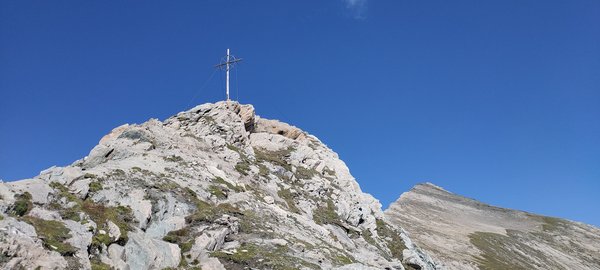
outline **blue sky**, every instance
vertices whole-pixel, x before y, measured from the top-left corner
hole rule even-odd
[[[52,165],[65,165],[86,155],[104,134],[124,123],[140,123],[152,118],[164,119],[193,105],[225,99],[221,75],[217,74],[201,89],[228,46],[244,61],[232,78],[234,99],[255,105],[259,115],[291,123],[319,137],[344,159],[364,190],[379,198],[385,207],[418,182],[430,181],[449,190],[488,203],[600,225],[600,17],[600,1],[403,1],[393,0],[239,1],[1,1],[0,7],[0,177],[6,181],[27,178]]]

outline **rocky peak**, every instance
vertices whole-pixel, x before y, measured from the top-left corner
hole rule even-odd
[[[362,191],[343,161],[316,137],[288,124],[258,117],[253,106],[230,102],[200,105],[162,121],[152,119],[144,123],[117,127],[101,139],[88,156],[65,167],[53,167],[30,179],[0,184],[0,213],[0,252],[5,255],[0,261],[3,268],[14,269],[25,268],[144,269],[180,268],[225,269],[432,269],[439,268],[425,253],[416,247],[401,228],[387,221],[377,200]]]
[[[421,192],[428,192],[445,193],[449,193],[451,192],[447,191],[441,187],[429,182],[424,182],[426,183],[421,183],[414,186],[411,191],[416,192],[420,191]]]

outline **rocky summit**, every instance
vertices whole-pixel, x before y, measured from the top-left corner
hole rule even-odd
[[[385,215],[391,223],[404,227],[410,234],[413,240],[436,260],[442,263],[446,269],[540,269],[600,269],[600,229],[589,225],[557,218],[542,216],[525,212],[496,207],[454,194],[432,184],[427,183],[415,186],[411,191],[405,193],[385,211]]]
[[[257,116],[252,106],[231,102],[219,102],[215,104],[204,104],[161,121],[153,119],[141,124],[119,126],[102,138],[86,157],[64,167],[52,167],[29,179],[0,184],[0,268],[5,269],[309,269],[440,269],[432,259],[412,242],[402,228],[386,219],[377,200],[362,191],[344,163],[337,155],[317,138],[291,125]],[[474,241],[492,241],[513,235],[489,229]],[[584,226],[551,222],[549,226],[558,231],[565,226],[575,226],[577,234],[586,235],[592,229]],[[598,244],[591,241],[572,248],[588,249]],[[582,264],[593,259],[573,256]]]

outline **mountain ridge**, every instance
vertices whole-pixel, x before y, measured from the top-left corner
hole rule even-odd
[[[393,223],[406,229],[414,241],[447,269],[599,269],[600,265],[600,228],[579,222],[552,217],[543,216],[523,211],[489,205],[476,200],[452,193],[430,183],[416,185],[409,191],[404,193],[384,211],[387,218]]]

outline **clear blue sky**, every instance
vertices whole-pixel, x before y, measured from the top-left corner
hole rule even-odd
[[[319,137],[344,159],[364,190],[379,198],[385,207],[416,183],[430,181],[451,191],[492,204],[600,225],[600,12],[600,1],[473,1],[335,0],[299,1],[28,1],[0,1],[0,177],[6,181],[31,177],[51,165],[65,165],[88,154],[102,136],[122,123],[140,123],[152,118],[164,119],[195,104],[218,101],[225,97],[218,74],[199,92],[227,47],[244,60],[237,73],[238,89],[232,94],[243,103],[253,103],[261,116],[289,122]]]

